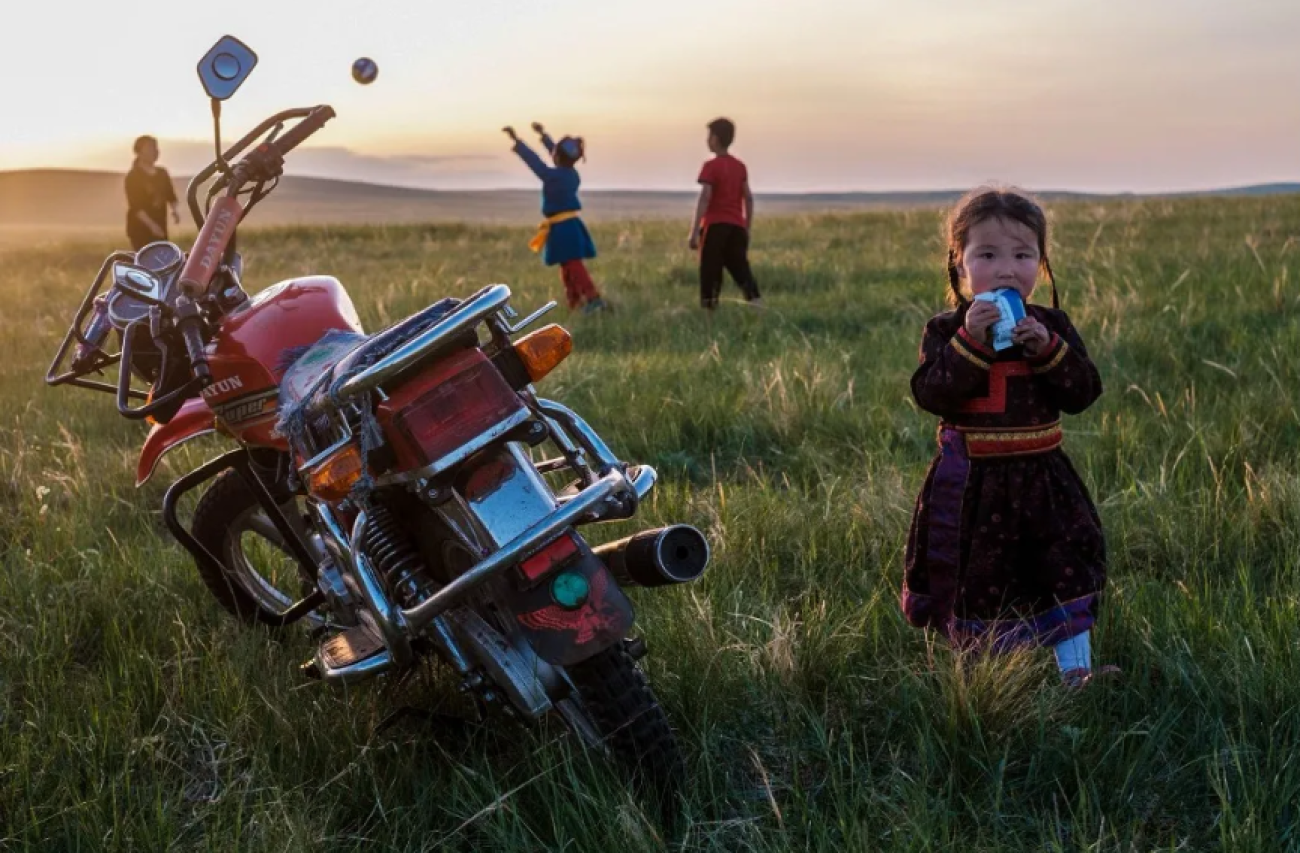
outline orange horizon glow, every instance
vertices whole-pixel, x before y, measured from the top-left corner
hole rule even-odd
[[[127,169],[133,136],[149,132],[163,140],[163,163],[179,175],[193,170],[211,142],[208,106],[193,71],[196,60],[225,31],[237,35],[261,54],[258,69],[224,110],[227,140],[279,108],[329,102],[340,114],[296,163],[299,174],[440,188],[529,187],[533,180],[509,154],[499,128],[508,122],[523,131],[534,118],[589,140],[583,185],[591,188],[690,189],[706,155],[703,125],[717,115],[730,115],[740,127],[735,152],[748,162],[758,191],[948,190],[994,178],[1036,188],[1100,191],[1198,189],[1300,179],[1300,112],[1294,108],[1294,81],[1300,78],[1300,6],[1259,0],[1151,0],[1122,8],[1068,0],[1031,4],[997,0],[977,6],[952,0],[888,4],[871,0],[695,0],[662,0],[653,4],[564,0],[540,4],[488,0],[454,5],[396,1],[381,9],[343,2],[226,2],[221,16],[130,0],[95,6],[55,2],[29,6],[0,38],[12,75],[0,93],[0,170],[39,167]],[[368,88],[351,82],[350,62],[364,54],[379,62],[379,80]]]

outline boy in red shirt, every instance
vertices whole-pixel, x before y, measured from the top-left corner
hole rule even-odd
[[[749,227],[752,220],[754,203],[744,163],[727,153],[735,137],[735,123],[720,117],[709,124],[708,147],[715,156],[704,164],[698,179],[702,187],[689,238],[690,249],[700,249],[701,306],[710,311],[716,307],[721,287],[724,269],[729,272],[749,303],[761,306],[760,295],[748,261]]]

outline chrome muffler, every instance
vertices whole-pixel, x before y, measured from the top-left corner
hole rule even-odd
[[[707,540],[700,531],[690,525],[675,525],[667,527],[644,531],[624,539],[596,547],[594,551],[622,586],[658,587],[694,581],[703,574],[709,563],[710,551]]]

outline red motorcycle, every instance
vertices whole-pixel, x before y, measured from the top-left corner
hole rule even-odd
[[[478,703],[530,722],[555,714],[586,743],[606,748],[662,793],[672,788],[683,767],[675,736],[636,661],[646,647],[628,636],[635,616],[622,587],[677,584],[698,578],[709,562],[709,545],[696,529],[682,525],[647,531],[593,550],[577,531],[583,524],[631,518],[656,481],[654,469],[624,464],[576,412],[535,395],[534,386],[570,353],[571,337],[553,324],[519,336],[555,303],[518,321],[506,285],[493,284],[461,301],[445,299],[377,334],[365,335],[347,292],[334,277],[309,276],[278,283],[249,298],[241,281],[238,229],[283,173],[283,157],[335,116],[330,106],[281,111],[222,152],[219,109],[257,63],[252,50],[227,35],[198,66],[213,108],[217,158],[190,182],[186,200],[200,232],[188,255],[168,241],[109,256],[86,294],[45,380],[114,393],[120,415],[152,423],[138,461],[137,485],[149,479],[162,455],[190,439],[215,432],[231,438],[238,447],[178,479],[166,492],[162,514],[171,533],[193,556],[204,582],[221,605],[246,623],[277,628],[303,622],[322,637],[315,656],[301,668],[304,676],[344,684],[408,670],[432,654],[447,664]],[[181,497],[205,486],[188,528],[177,515]],[[115,384],[91,377],[117,370]]]

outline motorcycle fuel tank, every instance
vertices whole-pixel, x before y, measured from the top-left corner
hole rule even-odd
[[[312,276],[281,282],[260,292],[241,308],[227,317],[207,349],[213,382],[203,391],[204,400],[230,432],[244,443],[287,449],[286,441],[274,429],[277,417],[279,381],[296,358],[330,330],[364,332],[351,299],[337,279],[326,276]]]

